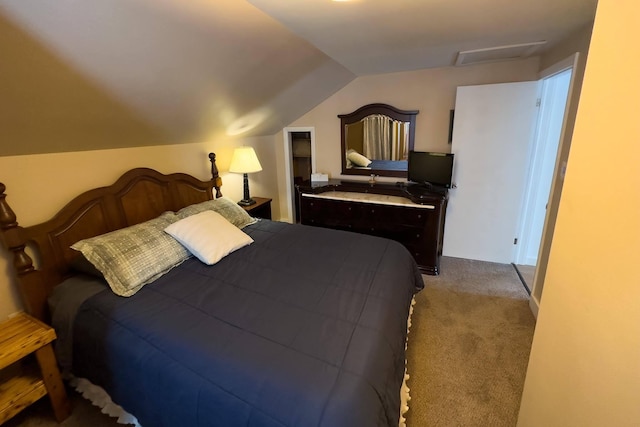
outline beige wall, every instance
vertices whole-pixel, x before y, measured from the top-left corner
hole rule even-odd
[[[223,181],[222,194],[236,200],[242,199],[242,175],[227,172],[234,146],[242,144],[254,146],[264,171],[250,175],[251,195],[274,197],[276,207],[278,203],[277,192],[275,159],[272,146],[273,137],[262,137],[231,141],[219,141],[215,143],[187,144],[50,154],[0,157],[0,181],[6,185],[7,200],[15,212],[20,225],[27,226],[47,220],[75,196],[88,189],[111,184],[124,172],[135,167],[150,167],[164,173],[185,172],[205,180],[210,178],[210,165],[207,155],[210,151],[216,152],[218,164]],[[8,254],[4,248],[0,248],[0,319],[22,308],[17,292]]]
[[[630,1],[600,0],[598,7],[575,127],[569,161],[538,319],[523,395],[518,426],[529,426],[638,426],[640,422],[640,274],[637,264],[640,251],[640,175],[638,167],[640,132],[638,113],[640,109],[640,57],[628,53],[635,51],[640,34],[640,4]]]
[[[591,22],[555,45],[540,58],[540,69],[543,70],[556,64],[575,52],[586,52],[589,46],[593,24],[592,22]]]
[[[450,152],[450,146],[447,141],[449,129],[449,111],[454,108],[456,90],[457,86],[535,80],[539,69],[539,62],[537,58],[523,60],[463,67],[450,67],[359,77],[289,126],[310,126],[315,128],[316,142],[316,163],[318,172],[327,173],[333,178],[339,178],[341,173],[340,123],[337,115],[351,112],[364,105],[371,103],[386,103],[401,109],[418,109],[415,149]],[[284,172],[284,148],[283,137],[281,133],[275,136],[276,149],[278,160],[278,185],[282,195],[286,190]],[[283,218],[286,214],[286,201],[283,196],[280,208]]]

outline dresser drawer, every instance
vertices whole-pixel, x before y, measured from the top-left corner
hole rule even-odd
[[[372,224],[399,226],[424,227],[429,216],[433,214],[433,210],[426,208],[410,208],[395,206],[380,205],[368,204],[369,205],[362,204],[363,214],[363,219]]]
[[[400,242],[411,252],[422,271],[431,274],[438,274],[441,243],[444,220],[442,203],[427,207],[423,205],[378,203],[359,200],[339,200],[332,193],[326,196],[310,195],[301,194],[299,200],[302,224],[352,231],[391,239]]]
[[[364,212],[361,205],[348,202],[308,197],[301,197],[301,223],[308,225],[314,225],[344,229],[352,229],[354,224],[360,223]]]

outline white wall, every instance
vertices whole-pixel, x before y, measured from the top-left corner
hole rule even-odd
[[[336,115],[351,112],[364,105],[371,103],[386,103],[401,109],[420,111],[417,117],[415,146],[417,150],[450,152],[448,138],[449,126],[449,111],[454,108],[456,88],[463,85],[468,85],[536,80],[538,71],[538,58],[524,60],[462,67],[447,67],[360,77],[353,81],[313,109],[288,126],[315,126],[316,144],[316,159],[318,172],[329,173],[331,178],[340,178],[341,169],[340,122]],[[281,193],[285,193],[283,137],[281,133],[275,136],[278,168],[278,185]],[[283,197],[280,209],[284,216],[286,210],[286,202]],[[349,176],[349,179],[363,179],[363,177]]]
[[[135,167],[150,167],[163,173],[184,172],[204,180],[210,179],[210,163],[207,154],[212,151],[217,154],[217,162],[223,181],[222,193],[236,201],[242,199],[242,175],[227,172],[234,146],[242,144],[254,146],[264,171],[250,175],[251,195],[272,197],[278,206],[275,158],[271,137],[227,141],[219,141],[215,144],[209,143],[187,144],[49,154],[0,157],[1,180],[6,186],[7,201],[15,212],[20,225],[27,226],[42,222],[50,218],[69,201],[78,194],[89,189],[112,184],[124,172]],[[4,248],[0,246],[0,319],[22,308],[9,255]]]
[[[544,293],[539,313],[523,394],[518,425],[522,427],[553,426],[571,427],[608,426],[640,426],[640,270],[637,263],[640,250],[640,177],[638,165],[640,154],[640,79],[640,57],[629,53],[637,51],[637,42],[640,38],[640,4],[632,1],[599,0],[562,196],[546,274]]]

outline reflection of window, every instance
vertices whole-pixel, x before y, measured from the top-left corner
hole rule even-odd
[[[409,122],[398,121],[384,115],[376,114],[362,118],[363,128],[363,155],[371,159],[382,160],[406,160],[408,155],[409,129]]]

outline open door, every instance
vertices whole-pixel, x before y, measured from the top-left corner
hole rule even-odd
[[[282,219],[288,222],[295,223],[299,222],[299,208],[297,204],[295,185],[303,181],[310,180],[310,175],[316,171],[315,152],[315,128],[311,127],[288,127],[283,129],[285,166],[285,181],[286,185],[287,217]]]
[[[453,181],[457,188],[450,191],[444,237],[443,254],[448,256],[511,264],[513,258],[524,195],[530,153],[537,115],[538,81],[459,87],[457,91],[452,146],[455,160]]]

